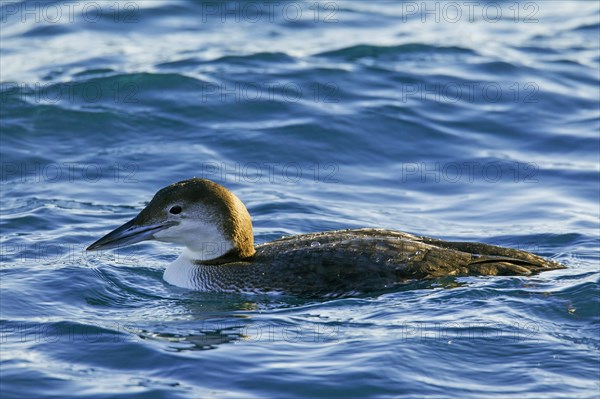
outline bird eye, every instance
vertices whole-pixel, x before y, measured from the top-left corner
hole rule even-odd
[[[181,206],[174,206],[168,211],[172,214],[178,214],[182,212],[182,210]]]

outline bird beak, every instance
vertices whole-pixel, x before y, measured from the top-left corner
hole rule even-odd
[[[143,241],[154,239],[154,234],[172,226],[177,222],[167,222],[148,225],[142,225],[136,222],[137,217],[136,217],[101,238],[89,246],[86,250],[89,251],[122,247]]]

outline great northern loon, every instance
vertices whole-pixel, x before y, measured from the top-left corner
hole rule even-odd
[[[451,242],[395,231],[371,228],[322,232],[288,237],[255,246],[250,215],[241,200],[224,187],[206,179],[193,178],[172,184],[158,191],[152,200],[136,217],[90,245],[86,250],[95,250],[115,248],[151,239],[185,245],[183,253],[165,269],[164,278],[168,283],[181,287],[204,291],[235,292],[279,292],[295,294],[326,295],[362,292],[387,289],[408,281],[446,276],[491,275],[529,275],[536,272],[565,268],[560,264],[525,251],[472,242]]]

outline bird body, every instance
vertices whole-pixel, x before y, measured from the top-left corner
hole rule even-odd
[[[88,250],[116,247],[150,239],[179,243],[186,247],[181,255],[165,269],[164,279],[173,285],[201,291],[232,292],[279,292],[303,295],[339,295],[392,288],[408,281],[448,276],[489,275],[528,275],[543,271],[564,268],[562,265],[525,251],[473,242],[451,242],[397,231],[371,228],[321,232],[293,236],[254,246],[250,216],[242,202],[227,189],[209,180],[193,178],[172,185],[160,190],[149,204],[138,216],[91,245]]]

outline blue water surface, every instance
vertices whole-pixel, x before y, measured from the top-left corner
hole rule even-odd
[[[600,5],[587,1],[487,2],[311,1],[4,1],[0,2],[1,230],[1,398],[446,398],[596,398],[600,396],[599,184],[600,122]],[[172,286],[162,280],[163,269],[181,250],[168,244],[143,243],[124,250],[86,253],[84,247],[135,215],[160,187],[194,176],[209,178],[230,188],[245,202],[253,218],[256,241],[260,243],[291,234],[355,227],[383,227],[454,240],[472,240],[527,250],[566,264],[569,268],[529,277],[444,278],[412,284],[395,291],[319,300],[279,295],[251,295],[194,292]]]

